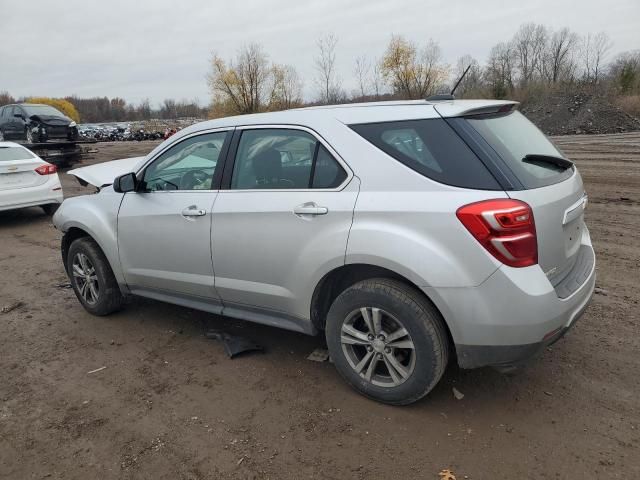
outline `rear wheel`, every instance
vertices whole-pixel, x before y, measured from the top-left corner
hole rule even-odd
[[[74,291],[79,301],[87,311],[95,315],[102,316],[115,312],[122,307],[124,300],[112,270],[104,254],[94,240],[86,236],[73,241],[69,249],[67,257],[67,271]]]
[[[426,395],[437,384],[445,370],[449,358],[448,341],[443,321],[439,313],[420,292],[401,282],[383,278],[362,281],[350,287],[339,295],[329,310],[326,327],[326,336],[330,354],[339,373],[354,388],[366,396],[388,404],[403,405],[413,403]]]

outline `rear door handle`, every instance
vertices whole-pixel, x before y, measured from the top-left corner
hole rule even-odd
[[[294,208],[294,214],[299,215],[325,215],[329,212],[327,207],[319,206],[314,203],[305,203]]]
[[[191,206],[186,208],[182,210],[182,216],[187,217],[191,217],[202,216],[206,215],[206,210],[197,208],[194,204]]]

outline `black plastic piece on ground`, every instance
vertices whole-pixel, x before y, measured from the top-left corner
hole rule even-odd
[[[221,332],[216,330],[209,330],[204,334],[208,338],[222,341],[228,356],[232,359],[236,356],[243,353],[253,351],[258,351],[263,352],[264,348],[247,338],[230,334],[225,332]]]

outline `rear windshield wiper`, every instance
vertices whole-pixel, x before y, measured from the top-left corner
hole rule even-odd
[[[537,164],[541,163],[546,164],[550,164],[561,168],[564,170],[571,168],[574,165],[572,161],[562,157],[549,155],[539,154],[527,154],[522,160],[523,162],[533,164]]]

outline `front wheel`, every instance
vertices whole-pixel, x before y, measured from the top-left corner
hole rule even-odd
[[[112,270],[103,252],[93,239],[87,237],[83,237],[73,241],[68,251],[66,269],[74,291],[79,301],[88,312],[100,316],[107,315],[116,311],[122,307],[124,300]]]
[[[396,405],[406,405],[417,401],[430,392],[444,373],[449,357],[449,344],[443,320],[440,314],[422,294],[410,286],[395,280],[381,278],[362,281],[350,287],[340,294],[332,305],[327,316],[326,335],[329,351],[339,373],[351,386],[364,395],[381,402]]]

